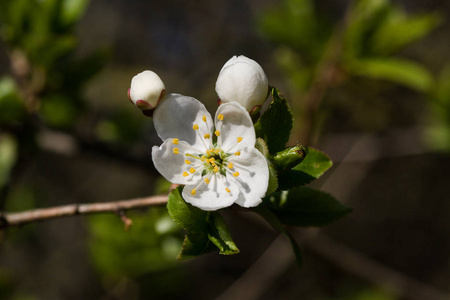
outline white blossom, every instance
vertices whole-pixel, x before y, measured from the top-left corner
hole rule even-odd
[[[151,110],[155,108],[158,104],[165,94],[165,85],[157,74],[152,71],[147,70],[138,74],[133,77],[131,82],[131,86],[128,92],[128,95],[131,101],[142,110]]]
[[[253,60],[241,55],[242,56],[235,56],[226,62],[220,72],[216,82],[216,91],[220,99],[223,103],[232,102],[237,102],[241,104],[250,112],[257,108],[260,108],[268,96],[268,80],[261,66]]]
[[[268,165],[264,156],[255,147],[256,138],[252,121],[247,111],[239,104],[234,102],[223,104],[219,107],[213,119],[202,103],[193,98],[170,93],[154,112],[154,124],[159,137],[165,142],[160,146],[153,146],[152,151],[152,159],[157,170],[169,181],[176,184],[185,185],[181,194],[185,201],[201,209],[211,211],[231,206],[234,202],[244,207],[254,207],[261,203],[267,190],[269,177]]]

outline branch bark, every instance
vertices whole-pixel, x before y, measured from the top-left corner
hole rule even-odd
[[[168,195],[158,195],[156,196],[109,202],[82,204],[73,204],[41,209],[37,209],[15,213],[6,213],[0,214],[0,229],[4,229],[8,227],[17,226],[21,226],[28,223],[70,216],[98,213],[112,212],[119,213],[130,209],[165,205],[168,199]]]

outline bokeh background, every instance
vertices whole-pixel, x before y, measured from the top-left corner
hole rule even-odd
[[[236,210],[226,211],[225,217],[241,254],[223,257],[213,253],[187,261],[176,261],[183,234],[168,216],[165,207],[128,211],[133,224],[128,232],[119,217],[113,214],[69,217],[0,231],[0,299],[11,299],[318,299],[383,300],[406,299],[450,299],[450,197],[448,192],[450,160],[450,3],[443,0],[364,0],[346,1],[324,0],[171,1],[71,0],[0,0],[0,211],[9,212],[74,203],[87,203],[128,199],[167,192],[169,188],[153,168],[150,156],[151,146],[160,144],[151,121],[129,102],[126,93],[133,75],[149,68],[160,75],[168,91],[199,98],[213,112],[216,105],[215,82],[222,65],[234,55],[244,55],[260,62],[272,84],[283,92],[296,116],[291,142],[314,146],[326,152],[334,161],[334,167],[313,185],[333,195],[354,210],[349,216],[323,229],[292,229],[304,253],[304,268],[298,269],[287,240],[281,238],[253,213]]]

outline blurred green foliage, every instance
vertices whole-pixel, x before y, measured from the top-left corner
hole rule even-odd
[[[132,219],[133,223],[128,232],[124,233],[124,225],[118,217],[114,215],[105,215],[91,216],[90,221],[91,234],[90,241],[90,246],[93,262],[99,272],[104,276],[117,279],[124,277],[132,278],[143,275],[147,273],[161,270],[170,267],[174,267],[174,258],[178,254],[181,243],[179,228],[170,218],[165,208],[159,209],[151,209],[146,213],[130,212],[128,216]]]
[[[442,71],[430,94],[430,108],[428,118],[429,125],[427,129],[427,134],[429,145],[436,150],[441,150],[450,151],[450,65],[446,65]]]
[[[308,0],[285,0],[281,6],[265,13],[259,20],[259,25],[267,37],[280,47],[275,58],[291,78],[294,86],[302,91],[307,90],[324,62],[330,59],[340,71],[348,75],[365,76],[376,79],[384,79],[402,84],[415,89],[422,90],[429,88],[432,81],[429,72],[423,67],[412,61],[391,57],[410,44],[422,38],[428,34],[440,24],[441,20],[438,14],[432,13],[417,15],[409,15],[388,0],[358,0],[353,2],[346,13],[343,20],[337,23],[318,21],[328,19],[316,10],[314,1]]]
[[[5,0],[0,3],[0,34],[6,45],[11,62],[11,67],[14,78],[17,82],[14,89],[10,88],[10,93],[19,95],[30,113],[35,113],[50,126],[60,128],[71,128],[79,118],[84,106],[81,94],[83,85],[104,66],[108,56],[105,50],[99,50],[85,57],[80,57],[76,54],[77,38],[75,30],[76,25],[88,3],[86,0],[77,1],[69,0],[47,0],[43,1],[35,0]],[[6,102],[4,98],[4,93],[0,93],[0,103]],[[0,123],[7,121],[1,115]]]
[[[345,94],[353,107],[363,107],[362,111],[371,111],[370,102],[351,90],[352,85],[361,85],[360,77],[366,80],[368,87],[372,93],[377,92],[368,82],[378,82],[403,86],[428,96],[435,88],[435,78],[429,69],[416,61],[401,56],[402,50],[430,34],[443,21],[439,13],[409,14],[390,0],[353,0],[339,21],[332,21],[317,8],[317,2],[310,0],[284,0],[282,4],[265,12],[258,20],[258,24],[264,34],[276,47],[274,58],[287,76],[294,96],[293,110],[297,120],[296,131],[308,131],[300,134],[300,138],[317,133],[325,119],[327,107],[320,103],[329,96],[329,92],[338,88],[345,89]],[[360,114],[351,113],[349,118],[359,118]]]

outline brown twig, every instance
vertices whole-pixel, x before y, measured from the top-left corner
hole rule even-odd
[[[84,204],[74,204],[26,211],[15,213],[5,213],[0,218],[0,229],[2,229],[13,226],[20,226],[28,223],[70,216],[85,214],[112,212],[119,213],[129,209],[156,206],[160,206],[166,204],[168,199],[167,195],[159,195],[150,197],[108,202]],[[125,225],[126,227],[129,222],[126,222]]]

